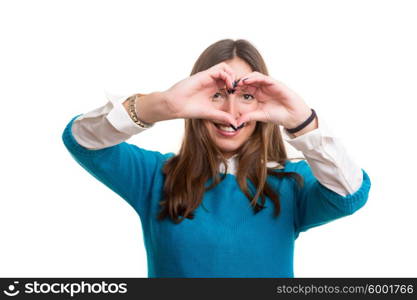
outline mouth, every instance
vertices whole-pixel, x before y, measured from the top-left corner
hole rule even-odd
[[[241,130],[241,129],[245,127],[246,123],[241,124],[239,127],[236,127],[230,124],[225,124],[212,122],[213,124],[216,128],[218,133],[224,136],[234,136],[238,134]]]

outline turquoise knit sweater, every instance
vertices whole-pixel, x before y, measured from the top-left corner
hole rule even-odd
[[[353,213],[366,203],[371,184],[367,174],[362,168],[363,182],[359,190],[350,195],[342,196],[330,190],[318,182],[307,163],[303,161],[295,162],[287,161],[284,168],[276,171],[295,171],[304,177],[304,188],[297,190],[295,181],[288,178],[280,179],[271,176],[268,181],[280,195],[281,212],[278,218],[273,217],[274,205],[270,199],[266,198],[266,208],[255,214],[247,198],[241,190],[234,175],[228,173],[224,180],[213,189],[205,193],[201,205],[196,209],[194,220],[186,219],[177,225],[167,218],[162,221],[157,220],[156,216],[159,211],[164,179],[162,168],[165,161],[174,154],[147,150],[126,142],[98,150],[90,150],[77,143],[71,132],[72,123],[78,114],[68,123],[63,132],[62,137],[64,144],[77,163],[97,179],[129,203],[140,217],[147,256],[148,270],[148,277],[293,277],[293,263],[294,243],[300,232]]]

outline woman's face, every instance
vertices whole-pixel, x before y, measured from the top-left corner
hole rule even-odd
[[[235,154],[237,150],[253,133],[256,125],[256,121],[246,122],[242,128],[235,132],[228,124],[223,124],[229,128],[220,127],[219,121],[203,120],[206,127],[212,140],[220,149],[226,158],[228,158]],[[237,119],[242,114],[255,110],[259,104],[252,94],[247,93],[242,88],[237,88],[233,94],[228,94],[225,89],[218,91],[212,98],[213,104],[217,109],[222,110],[231,114]],[[251,73],[252,71],[251,67],[243,60],[235,56],[233,59],[225,61],[234,71],[236,75],[236,79],[244,79],[246,74]]]

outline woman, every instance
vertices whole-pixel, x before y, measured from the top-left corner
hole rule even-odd
[[[269,76],[263,58],[249,41],[225,39],[212,44],[200,56],[194,66],[191,75],[164,91],[112,99],[105,105],[87,113],[73,117],[64,130],[62,138],[67,149],[82,167],[128,202],[140,216],[147,255],[149,277],[293,277],[293,260],[294,242],[300,232],[353,213],[366,203],[370,186],[370,179],[364,170],[355,165],[340,142],[301,98],[282,83]],[[150,128],[157,122],[177,118],[185,119],[185,134],[179,154],[147,150],[125,142],[130,137]],[[282,126],[284,138],[304,155],[307,161],[289,161],[278,124]]]

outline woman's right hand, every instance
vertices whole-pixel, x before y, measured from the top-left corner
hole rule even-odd
[[[216,109],[212,102],[212,98],[221,88],[232,89],[236,78],[232,68],[224,62],[222,62],[206,70],[197,73],[180,81],[164,92],[168,106],[175,118],[192,118],[216,120],[237,126],[235,117],[227,112]]]

